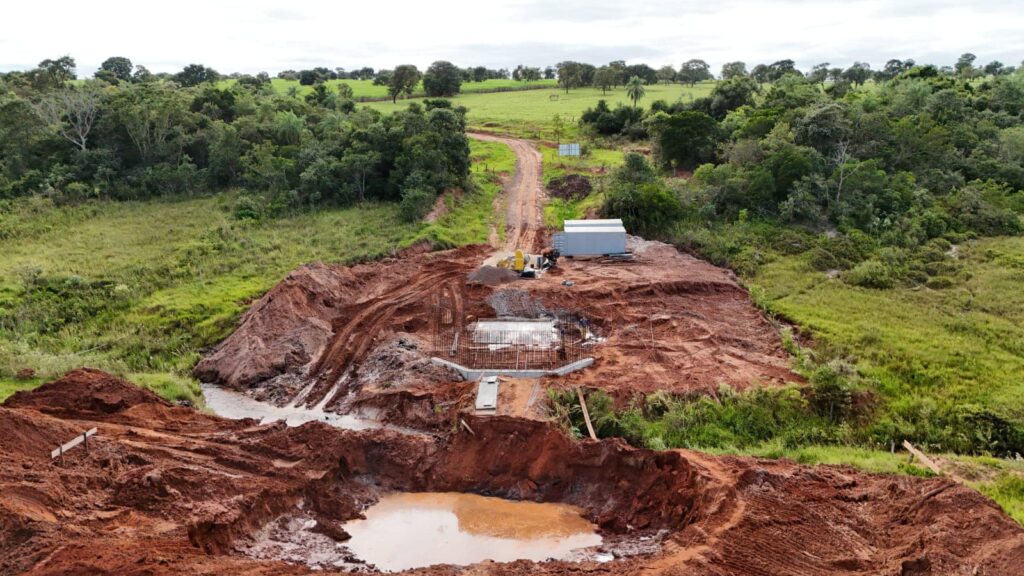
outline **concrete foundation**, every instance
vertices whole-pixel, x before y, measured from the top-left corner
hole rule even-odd
[[[519,378],[538,378],[548,376],[564,376],[570,373],[590,366],[594,363],[594,359],[589,357],[552,370],[497,370],[468,368],[444,359],[434,357],[430,359],[434,365],[446,367],[459,372],[465,380],[477,380],[486,376],[503,376]]]

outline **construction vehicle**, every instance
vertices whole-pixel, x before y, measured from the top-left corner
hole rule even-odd
[[[529,278],[535,278],[541,271],[546,270],[556,265],[559,254],[557,250],[549,249],[540,254],[532,254],[526,253],[521,250],[516,250],[514,254],[497,263],[499,268],[511,269],[518,273],[520,277]]]

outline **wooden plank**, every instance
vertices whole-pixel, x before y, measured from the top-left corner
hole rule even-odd
[[[577,387],[577,391],[578,397],[583,413],[586,425],[590,436],[592,440],[597,440],[597,438],[591,422],[589,414],[581,388]]]
[[[63,453],[77,446],[83,442],[89,437],[96,435],[98,429],[94,427],[82,434],[74,438],[74,439],[51,451],[51,459],[53,459],[63,455]]]
[[[944,474],[942,470],[935,462],[922,452],[916,448],[908,441],[904,439],[902,446],[915,457],[933,472],[938,475],[942,475]]]

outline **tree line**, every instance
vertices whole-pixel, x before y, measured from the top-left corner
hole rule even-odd
[[[580,116],[584,136],[651,140],[653,166],[643,156],[630,156],[607,199],[607,214],[624,217],[635,230],[655,236],[667,234],[685,220],[702,227],[750,219],[788,228],[832,235],[812,256],[814,267],[847,272],[844,278],[858,285],[880,288],[902,284],[943,283],[948,270],[918,258],[934,247],[972,237],[1022,233],[1024,191],[1024,70],[983,78],[965,68],[944,72],[932,66],[903,66],[904,71],[868,90],[839,81],[824,87],[815,79],[799,73],[786,74],[763,86],[749,76],[736,76],[717,83],[708,97],[674,102],[655,101],[646,109],[621,104],[613,109],[603,100]],[[664,180],[658,172],[686,178]]]
[[[237,214],[249,217],[271,215],[287,209],[378,200],[401,202],[404,214],[414,219],[426,212],[443,189],[465,186],[469,170],[469,148],[465,133],[465,110],[438,98],[387,116],[369,109],[357,109],[350,96],[320,84],[302,99],[275,94],[266,78],[219,86],[199,64],[165,80],[142,74],[127,61],[110,61],[103,69],[118,77],[116,83],[98,78],[75,82],[74,59],[43,60],[36,69],[0,75],[0,199],[41,194],[63,202],[97,198],[133,199],[236,188],[244,189]]]

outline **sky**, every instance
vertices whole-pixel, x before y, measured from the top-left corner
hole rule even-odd
[[[297,0],[179,0],[164,2],[93,0],[32,0],[6,3],[0,9],[0,71],[31,68],[44,59],[70,54],[77,60],[79,77],[89,76],[107,56],[125,56],[155,72],[176,72],[189,63],[202,63],[223,73],[295,70],[317,66],[390,68],[407,62],[424,68],[436,60],[448,60],[462,66],[513,67],[519,63],[541,67],[569,59],[601,64],[617,59],[659,67],[701,57],[717,72],[725,61],[742,60],[751,65],[790,58],[804,71],[820,61],[843,67],[860,60],[879,68],[890,58],[914,58],[918,63],[951,64],[964,52],[976,53],[979,65],[995,60],[1018,66],[1024,58],[1024,0],[532,0],[363,0],[358,2]]]

